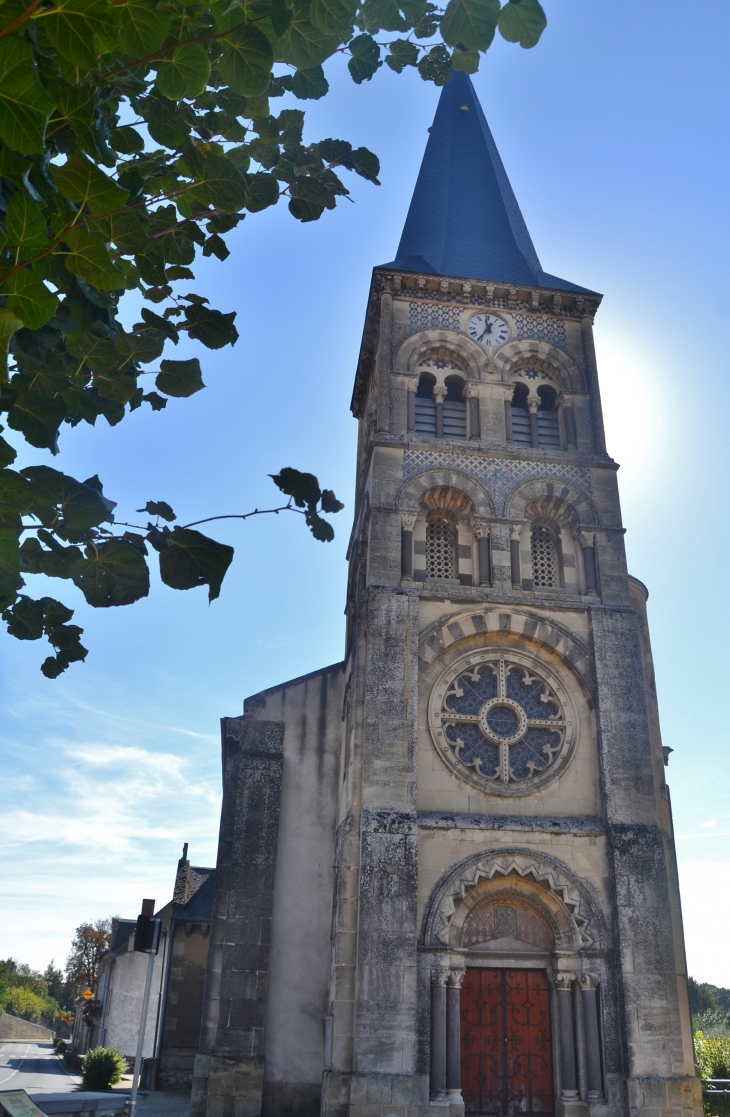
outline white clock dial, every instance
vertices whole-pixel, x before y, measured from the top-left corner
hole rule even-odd
[[[468,321],[466,329],[468,336],[486,348],[498,347],[508,340],[510,335],[508,325],[499,317],[492,314],[480,314],[473,315]]]

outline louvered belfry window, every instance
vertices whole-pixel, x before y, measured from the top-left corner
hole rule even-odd
[[[528,390],[524,385],[518,384],[515,388],[511,406],[513,440],[515,444],[528,447],[531,445],[531,438],[529,414],[527,407],[527,400]]]
[[[415,402],[415,432],[425,437],[436,438],[436,412],[433,397],[434,380],[426,376],[422,376],[419,381]]]
[[[540,447],[560,448],[560,436],[556,400],[556,394],[551,388],[540,388],[537,393],[540,398],[540,404],[537,414],[538,443]]]
[[[456,553],[455,538],[455,529],[449,521],[440,517],[431,519],[426,524],[426,575],[427,579],[443,581],[453,579],[455,575],[455,557]]]
[[[446,382],[447,393],[443,405],[443,435],[445,439],[466,439],[466,404],[463,398],[463,385],[455,379]]]
[[[553,588],[559,586],[557,557],[555,544],[551,534],[545,526],[534,526],[531,533],[531,551],[534,588]]]

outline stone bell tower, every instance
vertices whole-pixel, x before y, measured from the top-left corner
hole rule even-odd
[[[677,872],[646,612],[647,589],[627,573],[615,465],[606,450],[591,324],[602,297],[543,271],[470,80],[457,74],[443,90],[396,258],[373,273],[352,404],[359,426],[356,503],[350,548],[345,661],[248,698],[243,717],[223,719],[223,809],[201,1043],[193,1086],[193,1113],[211,1117],[421,1117],[442,1112],[500,1117],[526,1113],[560,1117],[700,1117],[701,1097],[694,1066]]]

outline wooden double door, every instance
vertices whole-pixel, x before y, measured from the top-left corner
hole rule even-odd
[[[550,1017],[547,976],[544,971],[467,968],[461,991],[461,1085],[466,1114],[508,1117],[519,1114],[553,1115],[554,1110]]]

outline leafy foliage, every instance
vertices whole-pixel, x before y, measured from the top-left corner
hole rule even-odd
[[[236,312],[217,309],[189,287],[197,253],[223,260],[230,254],[224,238],[244,219],[285,199],[295,220],[315,221],[349,192],[339,172],[348,171],[378,185],[379,161],[369,150],[335,138],[304,143],[304,112],[291,106],[276,112],[272,103],[287,93],[301,101],[320,99],[330,88],[321,65],[336,52],[346,53],[354,82],[369,81],[384,62],[396,73],[415,66],[423,79],[443,86],[455,70],[474,72],[498,29],[504,38],[528,48],[538,41],[546,20],[537,0],[449,0],[443,10],[429,0],[62,0],[5,0],[0,5],[0,405],[9,427],[32,447],[57,453],[60,430],[103,419],[113,426],[144,404],[160,412],[171,398],[188,398],[205,387],[199,358],[173,359],[164,350],[185,335],[211,351],[237,343]],[[0,608],[11,635],[28,641],[46,637],[55,651],[41,667],[51,679],[87,654],[69,608],[50,597],[35,599],[21,592],[32,573],[72,581],[95,608],[130,604],[149,593],[148,544],[158,554],[162,581],[179,590],[207,584],[210,601],[217,597],[233,551],[187,526],[149,525],[117,534],[113,508],[97,476],[82,482],[42,465],[14,471],[15,450],[0,436]],[[284,469],[275,479],[319,541],[333,538],[332,526],[321,517],[342,508],[331,492]],[[150,304],[129,329],[119,317],[122,295],[135,289]]]
[[[85,1055],[82,1063],[83,1089],[91,1091],[100,1091],[109,1089],[120,1081],[122,1076],[127,1070],[127,1063],[125,1057],[114,1048],[95,1047]]]
[[[66,991],[61,971],[54,969],[52,961],[43,974],[24,963],[19,963],[10,958],[0,962],[0,1010],[33,1022],[42,1021],[50,1026],[59,1016],[59,1006],[67,1003]]]
[[[93,922],[82,923],[75,931],[70,951],[66,963],[66,979],[78,996],[87,984],[94,984],[101,956],[109,947],[111,940],[111,919],[100,919]]]

